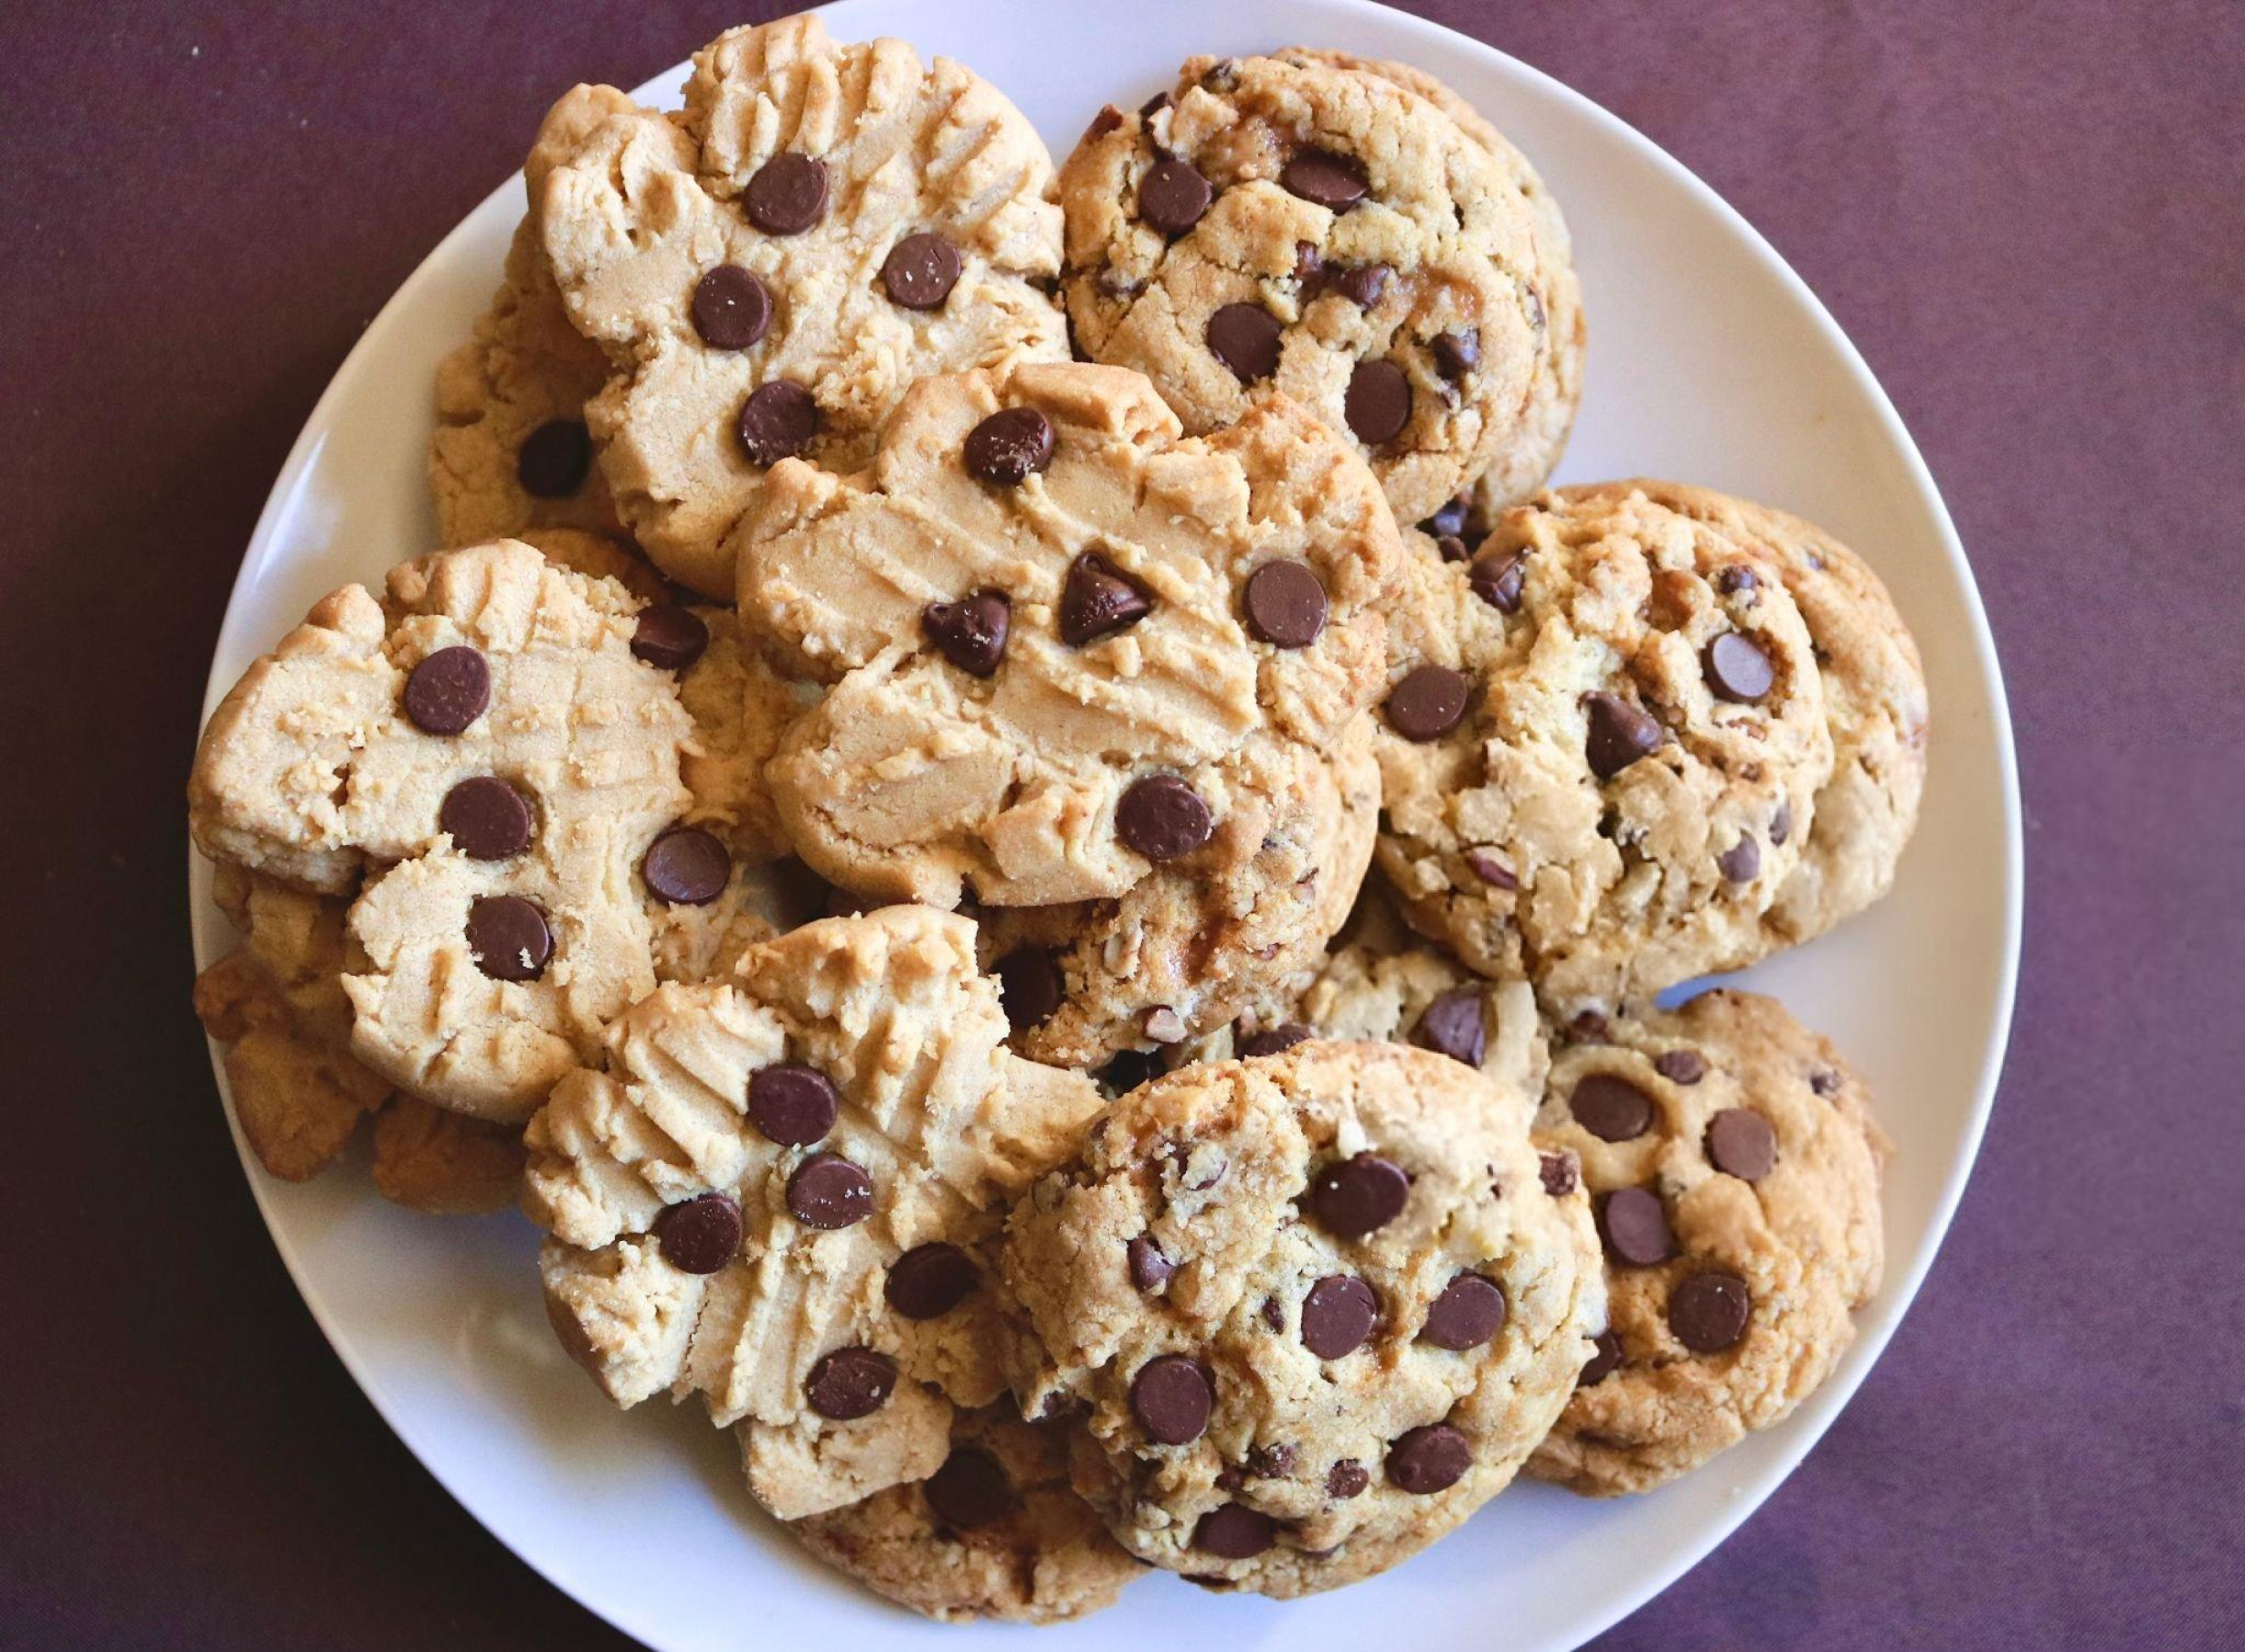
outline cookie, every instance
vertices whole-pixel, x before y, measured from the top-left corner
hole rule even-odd
[[[1693,1468],[1751,1432],[1776,1424],[1826,1379],[1855,1334],[1851,1314],[1877,1291],[1883,1259],[1879,1184],[1888,1149],[1861,1084],[1823,1039],[1802,1029],[1774,1000],[1723,990],[1699,996],[1676,1011],[1613,1018],[1595,1036],[1559,1052],[1538,1123],[1538,1144],[1579,1172],[1595,1202],[1606,1251],[1611,1325],[1562,1417],[1528,1465],[1530,1474],[1591,1496],[1645,1490]]]
[[[1885,895],[1915,825],[1926,767],[1928,716],[1926,683],[1917,646],[1879,577],[1857,555],[1809,523],[1774,509],[1701,488],[1644,479],[1562,491],[1571,498],[1617,498],[1636,493],[1704,523],[1763,553],[1802,613],[1821,675],[1834,753],[1832,776],[1818,792],[1798,862],[1779,889],[1763,920],[1774,940],[1789,945],[1806,941]]]
[[[896,905],[859,917],[823,919],[747,951],[725,980],[658,988],[614,1022],[599,1064],[565,1076],[529,1127],[524,1209],[553,1235],[540,1257],[551,1316],[565,1342],[619,1404],[699,1393],[719,1425],[742,1424],[752,1493],[782,1520],[818,1514],[936,1473],[947,1456],[952,1408],[986,1406],[1000,1397],[1001,1324],[986,1253],[1014,1192],[1069,1152],[1101,1098],[1088,1078],[1023,1062],[1008,1052],[996,985],[977,970],[971,924],[923,907]]]
[[[545,249],[576,329],[606,350],[610,376],[586,414],[606,482],[635,538],[671,576],[710,597],[731,599],[735,572],[724,541],[778,458],[797,455],[832,471],[856,471],[871,457],[874,429],[914,380],[931,374],[1069,355],[1064,318],[1044,289],[1060,264],[1060,212],[1047,198],[1051,161],[1032,126],[994,88],[948,58],[926,64],[901,40],[838,45],[814,15],[731,31],[696,55],[682,115],[619,111],[578,138],[545,181],[538,203]]]
[[[1048,1624],[1078,1618],[1107,1608],[1144,1567],[1116,1544],[1070,1485],[1068,1426],[1060,1422],[1029,1423],[1005,1403],[954,1414],[945,1464],[924,1482],[891,1488],[856,1504],[793,1523],[788,1530],[812,1553],[893,1602],[940,1621],[965,1622],[986,1618]]]
[[[1397,624],[1401,645],[1380,715],[1385,822],[1377,858],[1411,922],[1480,972],[1501,978],[1524,973],[1562,1019],[1588,1005],[1603,1009],[1700,974],[1747,965],[1774,946],[1763,919],[1799,861],[1833,757],[1821,675],[1799,609],[1748,542],[1640,495],[1613,498],[1561,492],[1509,513],[1467,561],[1444,561],[1420,535]]]
[[[1264,389],[1274,387],[1306,407],[1370,461],[1401,521],[1426,518],[1528,437],[1554,348],[1543,265],[1562,254],[1509,161],[1474,139],[1443,111],[1383,76],[1297,51],[1276,56],[1188,61],[1171,90],[1134,114],[1105,109],[1060,172],[1067,235],[1066,300],[1077,345],[1094,359],[1148,373],[1191,431],[1215,430],[1237,418]]]
[[[514,535],[539,551],[549,564],[592,577],[610,579],[645,604],[672,602],[674,590],[625,537],[616,533],[587,529],[526,527]]]
[[[1240,991],[1292,966],[1289,949],[1321,945],[1317,920],[1349,897],[1317,894],[1359,874],[1340,800],[1368,800],[1371,787],[1349,727],[1379,688],[1386,651],[1384,605],[1401,565],[1401,547],[1377,483],[1361,460],[1298,407],[1272,396],[1213,437],[1189,439],[1145,378],[1120,369],[1066,363],[923,380],[897,407],[869,471],[841,479],[807,464],[781,463],[738,535],[742,612],[799,673],[831,686],[787,732],[767,774],[789,837],[814,870],[867,898],[979,903],[994,927],[1001,909],[1042,908],[1076,941],[1070,958],[1038,966],[1064,988],[1009,1003],[1024,1027],[1069,1008],[1024,1050],[1079,1065],[1146,1037],[1145,1017],[1182,1038],[1229,1018]]]
[[[1312,1042],[1266,1058],[1194,1065],[1155,1080],[1112,1104],[1075,1164],[1035,1182],[1011,1219],[1001,1265],[1040,1341],[1014,1344],[1015,1382],[1027,1410],[1085,1405],[1089,1441],[1077,1481],[1123,1546],[1145,1560],[1213,1584],[1290,1596],[1354,1582],[1399,1562],[1454,1528],[1506,1484],[1557,1417],[1604,1320],[1595,1237],[1582,1193],[1550,1191],[1528,1137],[1525,1098],[1463,1064],[1403,1044]]]

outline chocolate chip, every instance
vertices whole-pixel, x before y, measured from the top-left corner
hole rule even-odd
[[[1011,1028],[1018,1032],[1046,1021],[1060,1006],[1064,993],[1064,979],[1053,954],[1042,948],[1023,948],[1003,956],[991,967],[1001,989],[1002,1005]]]
[[[1368,176],[1362,164],[1355,159],[1320,149],[1305,149],[1290,157],[1282,169],[1278,182],[1288,192],[1335,212],[1344,212],[1361,201],[1369,191]]]
[[[1160,161],[1145,174],[1138,189],[1139,217],[1160,233],[1173,239],[1190,231],[1210,207],[1214,194],[1208,179],[1188,162],[1177,157]]]
[[[1579,1184],[1579,1158],[1571,1150],[1553,1153],[1547,1152],[1540,1154],[1540,1179],[1544,1191],[1551,1196],[1562,1197],[1573,1192]]]
[[[672,905],[705,905],[718,898],[731,882],[732,863],[726,846],[712,833],[696,826],[673,826],[653,841],[641,862],[641,875],[648,888],[657,898]]]
[[[1469,985],[1445,991],[1427,1005],[1411,1036],[1411,1043],[1435,1053],[1445,1055],[1470,1067],[1479,1068],[1486,1054],[1487,1039],[1481,992],[1477,987]]]
[[[1782,846],[1787,840],[1793,828],[1793,817],[1789,800],[1781,801],[1772,815],[1768,830],[1769,840],[1773,846]]]
[[[1235,1054],[1242,1058],[1262,1057],[1280,1054],[1313,1037],[1311,1029],[1298,1023],[1286,1023],[1275,1028],[1266,1029],[1247,1037],[1235,1045]]]
[[[768,1139],[784,1146],[810,1146],[823,1138],[831,1130],[839,1117],[840,1098],[837,1088],[824,1074],[804,1064],[778,1064],[760,1068],[751,1075],[747,1086],[747,1115],[750,1121]]]
[[[1477,848],[1467,851],[1464,857],[1469,868],[1483,881],[1497,888],[1509,891],[1518,889],[1518,876],[1502,859],[1491,851]]]
[[[1594,1353],[1579,1374],[1577,1387],[1594,1386],[1606,1379],[1622,1362],[1624,1352],[1619,1335],[1609,1329],[1600,1332],[1594,1340]]]
[[[926,312],[940,309],[959,278],[963,265],[957,247],[947,238],[930,231],[906,236],[891,249],[881,268],[882,281],[892,302],[905,309]]]
[[[529,801],[509,783],[493,776],[481,776],[460,781],[449,790],[440,806],[438,824],[462,854],[478,861],[503,861],[522,852],[531,842],[535,821]]]
[[[1235,59],[1228,58],[1219,60],[1202,73],[1200,83],[1203,89],[1217,92],[1227,92],[1236,90],[1238,79],[1238,66]]]
[[[1335,1462],[1328,1471],[1325,1483],[1329,1497],[1337,1500],[1347,1500],[1361,1494],[1369,1486],[1370,1475],[1362,1465],[1352,1459],[1342,1459]]]
[[[537,498],[561,498],[574,493],[585,482],[593,460],[593,449],[588,428],[581,419],[555,419],[539,425],[523,442],[517,451],[516,478],[524,492]]]
[[[1608,1143],[1634,1139],[1650,1128],[1656,1112],[1653,1098],[1630,1081],[1613,1074],[1593,1073],[1576,1083],[1570,1098],[1570,1108],[1576,1120],[1593,1135]]]
[[[1251,632],[1259,640],[1283,649],[1299,649],[1314,642],[1324,628],[1329,611],[1327,592],[1315,572],[1304,563],[1291,559],[1277,559],[1260,564],[1249,577],[1244,590],[1244,606]]]
[[[950,662],[974,676],[986,679],[992,676],[1004,657],[1010,633],[1010,599],[1003,592],[985,588],[952,603],[929,603],[922,611],[922,627],[927,637]]]
[[[1600,1227],[1607,1244],[1618,1259],[1632,1265],[1651,1266],[1665,1261],[1673,1254],[1673,1241],[1663,1204],[1657,1194],[1642,1187],[1621,1187],[1604,1199],[1600,1213]]]
[[[477,649],[465,645],[454,645],[433,651],[416,665],[408,675],[403,690],[403,709],[414,725],[432,735],[451,736],[463,732],[486,710],[490,698],[490,672],[487,661]]]
[[[1749,1182],[1756,1182],[1772,1172],[1778,1160],[1778,1145],[1774,1128],[1763,1114],[1751,1108],[1734,1107],[1716,1112],[1706,1134],[1706,1152],[1711,1163],[1720,1170]]]
[[[1160,1052],[1126,1050],[1117,1053],[1096,1075],[1097,1081],[1110,1091],[1119,1094],[1132,1090],[1160,1075],[1164,1068]]]
[[[781,154],[766,162],[751,178],[743,195],[748,217],[757,228],[774,235],[795,235],[815,225],[825,213],[828,198],[827,169],[821,162],[803,154]]]
[[[1387,264],[1375,263],[1368,265],[1329,270],[1326,276],[1326,285],[1363,310],[1370,310],[1377,305],[1383,294],[1393,271]]]
[[[1611,779],[1656,749],[1661,742],[1661,725],[1642,709],[1614,694],[1597,691],[1583,697],[1587,720],[1585,755],[1591,769],[1602,779]]]
[[[1606,1017],[1596,1011],[1587,1009],[1577,1012],[1568,1024],[1570,1041],[1584,1043],[1608,1043],[1610,1029]]]
[[[980,1284],[979,1269],[964,1252],[948,1244],[932,1241],[907,1251],[890,1265],[884,1287],[884,1298],[894,1310],[907,1320],[923,1321],[938,1318],[957,1308]]]
[[[1818,1069],[1810,1075],[1809,1082],[1813,1093],[1820,1096],[1828,1096],[1837,1092],[1843,1083],[1840,1075],[1831,1069]]]
[[[836,1350],[824,1356],[814,1366],[806,1383],[806,1393],[814,1411],[831,1421],[848,1421],[864,1417],[882,1408],[894,1391],[898,1372],[893,1360],[873,1350],[857,1345]]]
[[[1734,1274],[1708,1269],[1682,1280],[1670,1294],[1668,1312],[1670,1328],[1679,1342],[1696,1353],[1718,1353],[1735,1345],[1744,1334],[1751,1312],[1751,1295],[1745,1282]]]
[[[1384,359],[1368,359],[1358,363],[1343,397],[1344,418],[1350,431],[1368,447],[1379,447],[1398,435],[1408,422],[1412,408],[1412,388],[1403,368]]]
[[[1385,1464],[1388,1480],[1401,1490],[1414,1495],[1433,1495],[1456,1485],[1471,1465],[1472,1452],[1463,1434],[1448,1424],[1433,1424],[1407,1431],[1390,1446]]]
[[[1212,1379],[1201,1363],[1186,1356],[1171,1354],[1156,1357],[1138,1370],[1130,1387],[1130,1403],[1134,1414],[1148,1436],[1160,1445],[1181,1446],[1199,1438],[1208,1424],[1214,1399]]]
[[[772,317],[773,306],[768,291],[755,273],[740,266],[726,264],[709,269],[697,282],[691,304],[692,318],[699,337],[713,348],[731,351],[749,347],[765,336]]]
[[[1462,535],[1466,524],[1470,504],[1470,492],[1461,492],[1445,503],[1435,514],[1419,524],[1421,529],[1431,535],[1439,536]]]
[[[787,1188],[788,1208],[804,1226],[825,1231],[842,1230],[867,1218],[873,1212],[874,1193],[872,1181],[860,1167],[837,1154],[823,1151],[804,1160],[789,1178]]]
[[[1401,1213],[1408,1199],[1409,1181],[1403,1170],[1388,1160],[1366,1151],[1328,1166],[1312,1181],[1308,1199],[1314,1214],[1324,1227],[1340,1237],[1353,1238],[1376,1231]]]
[[[1142,104],[1138,111],[1142,121],[1150,121],[1155,115],[1170,107],[1172,102],[1171,95],[1167,90],[1156,93]]]
[[[705,650],[710,637],[705,621],[689,609],[676,604],[658,603],[642,609],[638,616],[630,650],[635,657],[661,670],[683,671],[695,662]]]
[[[1203,334],[1210,352],[1244,385],[1269,377],[1278,367],[1282,323],[1257,304],[1235,302],[1218,308],[1211,316]]]
[[[1462,1273],[1454,1277],[1430,1305],[1420,1334],[1422,1340],[1446,1350],[1463,1351],[1480,1347],[1491,1340],[1506,1320],[1507,1306],[1503,1292],[1493,1281],[1477,1274]]]
[[[1064,643],[1080,647],[1097,638],[1138,623],[1152,611],[1153,600],[1146,591],[1096,553],[1085,553],[1075,558],[1066,576],[1059,607],[1059,631]]]
[[[1195,1548],[1227,1560],[1248,1560],[1267,1551],[1275,1541],[1276,1524],[1270,1516],[1241,1504],[1228,1503],[1203,1515],[1196,1525],[1193,1540]]]
[[[1435,540],[1435,548],[1441,560],[1445,563],[1456,563],[1467,560],[1468,551],[1463,539],[1456,535],[1445,535]]]
[[[1417,744],[1434,740],[1456,726],[1464,715],[1472,683],[1464,673],[1434,664],[1423,664],[1409,672],[1390,692],[1383,705],[1387,721],[1398,735]]]
[[[690,1275],[705,1276],[718,1271],[736,1255],[743,1229],[738,1202],[722,1192],[710,1191],[666,1207],[656,1219],[654,1229],[661,1255],[674,1267]]]
[[[1001,1466],[988,1453],[971,1446],[954,1449],[940,1468],[925,1482],[924,1492],[929,1509],[942,1525],[956,1530],[967,1530],[990,1525],[1011,1514],[1017,1505],[1017,1496]]]
[[[1320,250],[1310,241],[1297,241],[1294,276],[1301,288],[1300,302],[1307,303],[1322,285],[1324,264]]]
[[[1379,1299],[1370,1285],[1354,1276],[1334,1275],[1318,1279],[1304,1297],[1300,1312],[1300,1338],[1305,1347],[1321,1360],[1339,1360],[1358,1350],[1370,1336],[1379,1315]]]
[[[1284,1477],[1290,1475],[1296,1464],[1297,1455],[1296,1447],[1290,1443],[1277,1442],[1254,1447],[1249,1454],[1246,1468],[1250,1477],[1267,1479]]]
[[[1441,333],[1431,341],[1431,350],[1437,368],[1445,377],[1455,381],[1477,365],[1480,358],[1480,340],[1477,327]]]
[[[1127,1262],[1132,1283],[1139,1291],[1149,1293],[1157,1289],[1174,1275],[1177,1266],[1149,1236],[1140,1235],[1130,1240],[1127,1246]]]
[[[1267,1329],[1276,1333],[1283,1331],[1287,1323],[1284,1307],[1276,1297],[1266,1297],[1260,1306],[1259,1314]]]
[[[1055,449],[1055,434],[1050,421],[1034,407],[1006,408],[985,418],[969,433],[964,445],[964,461],[969,471],[983,481],[1001,486],[1016,486],[1032,474],[1042,473],[1050,466]]]
[[[1526,554],[1520,550],[1488,552],[1476,560],[1468,573],[1469,587],[1481,599],[1507,614],[1517,613],[1520,603],[1526,567]]]
[[[768,467],[806,450],[819,430],[820,414],[812,393],[800,384],[783,379],[768,382],[752,392],[745,401],[738,420],[738,435],[751,462]]]
[[[1719,589],[1727,594],[1752,593],[1757,589],[1759,582],[1754,571],[1742,566],[1734,565],[1722,569],[1718,577]]]
[[[1116,810],[1117,835],[1126,846],[1156,863],[1177,859],[1203,846],[1213,835],[1214,821],[1205,803],[1187,783],[1173,775],[1153,775],[1137,780],[1122,794]]]
[[[1703,675],[1717,697],[1733,703],[1756,704],[1769,694],[1776,680],[1773,664],[1763,647],[1742,632],[1725,631],[1713,638],[1702,651]]]
[[[544,972],[555,950],[554,936],[543,913],[530,901],[512,895],[479,897],[471,905],[464,927],[471,958],[484,974],[497,980],[518,982],[537,980]]]
[[[1201,1170],[1197,1175],[1192,1174],[1191,1169],[1196,1151],[1192,1143],[1180,1140],[1170,1144],[1168,1153],[1174,1166],[1180,1185],[1188,1191],[1200,1191],[1213,1187],[1223,1179],[1228,1168],[1228,1159],[1212,1148],[1200,1155]]]
[[[1745,836],[1717,856],[1718,867],[1726,880],[1732,883],[1745,883],[1753,881],[1760,870],[1760,850],[1755,839]]]
[[[1097,111],[1085,132],[1081,141],[1085,143],[1093,143],[1118,129],[1124,122],[1123,111],[1112,104],[1106,104]]]
[[[1678,1085],[1689,1085],[1698,1084],[1705,1075],[1704,1059],[1695,1051],[1689,1049],[1678,1049],[1664,1052],[1654,1059],[1654,1067],[1661,1075]]]

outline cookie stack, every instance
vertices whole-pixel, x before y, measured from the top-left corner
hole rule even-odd
[[[439,550],[326,598],[226,696],[196,754],[189,818],[242,944],[196,983],[249,1144],[277,1176],[318,1174],[371,1115],[376,1189],[431,1213],[519,1204],[545,1231],[539,1280],[559,1339],[617,1404],[695,1396],[739,1441],[749,1494],[832,1564],[931,1616],[1064,1619],[1100,1608],[1149,1566],[1211,1586],[1298,1595],[1369,1577],[1440,1538],[1523,1470],[1591,1495],[1648,1489],[1783,1416],[1829,1372],[1880,1274],[1881,1135],[1847,1064],[1771,1000],[1720,990],[1663,1011],[1654,995],[1818,935],[1884,893],[1916,816],[1927,715],[1916,651],[1874,574],[1809,524],[1709,491],[1645,481],[1542,492],[1575,413],[1584,333],[1564,221],[1530,165],[1483,117],[1419,70],[1312,51],[1195,61],[1136,112],[1103,108],[1058,172],[1027,121],[972,71],[891,40],[843,45],[802,16],[727,34],[696,57],[681,112],[579,87],[554,106],[524,168],[531,199],[492,306],[439,371],[430,467]]]

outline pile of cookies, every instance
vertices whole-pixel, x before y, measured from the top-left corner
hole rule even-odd
[[[1530,165],[1481,115],[1418,70],[1312,51],[1192,61],[1138,111],[1103,108],[1058,172],[1028,122],[971,70],[891,40],[841,45],[811,16],[731,32],[697,55],[680,113],[581,87],[554,106],[526,164],[530,203],[492,306],[439,372],[430,469],[440,549],[328,598],[240,680],[202,736],[190,819],[242,942],[196,984],[248,1141],[277,1176],[318,1174],[370,1117],[377,1191],[431,1213],[520,1205],[545,1232],[539,1282],[559,1339],[618,1405],[695,1396],[739,1442],[749,1493],[816,1554],[931,1616],[1074,1617],[1149,1569],[1285,1597],[1361,1580],[1439,1539],[1522,1471],[1592,1496],[1648,1489],[1782,1418],[1829,1372],[1880,1274],[1881,1134],[1847,1064],[1769,999],[1716,990],[1664,1011],[1654,995],[1815,937],[1884,894],[1916,816],[1927,716],[1917,652],[1874,574],[1806,523],[1700,489],[1644,481],[1542,491],[1575,414],[1585,333],[1564,220]]]

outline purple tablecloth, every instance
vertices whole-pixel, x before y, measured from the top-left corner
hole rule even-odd
[[[1895,398],[1945,492],[1986,593],[2013,697],[2027,795],[2029,926],[2017,1034],[1986,1152],[1925,1292],[1853,1405],[1785,1488],[1693,1574],[1598,1644],[1604,1648],[2215,1647],[2245,1640],[2245,9],[2231,0],[2104,5],[1573,2],[1422,8],[1554,73],[1642,128],[1743,210],[1830,305]],[[175,1648],[615,1646],[620,1640],[512,1558],[431,1482],[357,1394],[291,1288],[239,1181],[188,1010],[180,794],[209,646],[252,519],[295,431],[358,331],[439,237],[513,166],[547,96],[580,77],[633,83],[759,5],[13,4],[0,9],[7,107],[0,121],[0,549],[8,1037],[0,1379],[0,1645]]]

